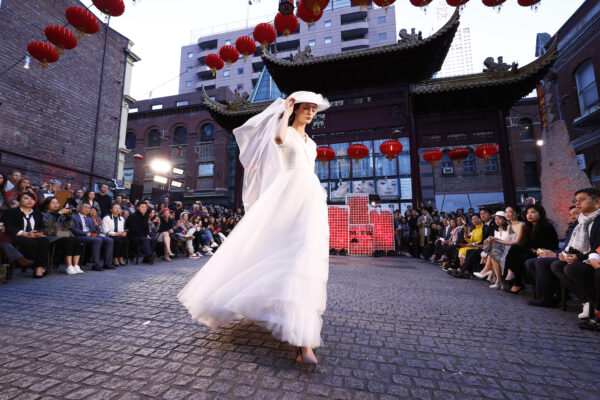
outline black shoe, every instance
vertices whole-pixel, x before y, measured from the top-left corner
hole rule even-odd
[[[555,303],[549,302],[547,301],[542,298],[537,298],[539,299],[532,299],[528,301],[528,304],[533,306],[549,308],[555,308],[557,305]]]
[[[97,263],[93,263],[91,269],[94,271],[103,271],[103,268],[99,265]]]
[[[156,256],[153,252],[150,256],[149,255],[145,261],[146,262],[150,265],[153,265],[155,261],[156,257]]]
[[[122,267],[126,266],[128,264],[124,263],[119,263],[118,265]]]
[[[515,294],[515,295],[519,293],[524,290],[525,290],[525,288],[523,285],[522,287],[518,287],[520,288],[516,291],[513,291],[511,287],[511,289],[509,289],[509,291],[511,294]]]
[[[112,270],[116,269],[116,266],[114,265],[104,265],[104,269]]]
[[[600,318],[599,318],[595,316],[594,317],[586,321],[578,323],[577,326],[581,329],[585,330],[600,331]]]

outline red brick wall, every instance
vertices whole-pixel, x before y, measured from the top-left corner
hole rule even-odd
[[[105,34],[105,29],[103,25],[97,34],[82,38],[76,48],[65,53],[58,62],[43,70],[33,58],[30,70],[24,70],[22,62],[0,78],[0,150],[2,154],[0,171],[5,172],[14,169],[20,170],[40,183],[54,176],[76,187],[89,184],[99,94],[101,101],[94,173],[96,181],[105,181],[114,178],[117,153],[124,73],[125,57],[123,50],[128,45],[128,39],[109,29],[103,86],[100,96],[100,81]],[[81,6],[81,2],[72,0],[37,1],[3,0],[0,12],[0,42],[2,46],[0,53],[0,73],[24,56],[29,42],[44,39],[43,29],[48,25],[63,25],[67,22],[64,13],[69,6]],[[34,160],[21,157],[30,155]]]

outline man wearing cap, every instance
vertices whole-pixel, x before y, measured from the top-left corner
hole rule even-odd
[[[60,190],[61,186],[61,181],[57,179],[53,178],[48,181],[48,188],[46,189],[41,190],[36,193],[36,196],[40,204],[42,203],[44,199],[55,196],[57,191]]]

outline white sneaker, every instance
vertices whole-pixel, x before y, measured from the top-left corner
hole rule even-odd
[[[206,256],[212,256],[215,254],[210,250],[206,252],[205,255]]]
[[[73,267],[75,266],[67,266],[66,271],[67,274],[69,275],[73,275],[78,274],[77,270]]]
[[[212,250],[206,245],[205,244],[202,248],[202,251],[205,252],[209,252]]]
[[[500,289],[501,286],[497,284],[493,284],[488,287],[491,289]]]
[[[195,253],[195,254],[198,258],[202,257],[202,254],[199,252]]]
[[[73,266],[77,273],[79,274],[83,274],[84,272],[79,265],[75,265]]]
[[[590,303],[588,302],[583,304],[583,311],[578,316],[579,319],[587,319],[589,316],[589,311]]]
[[[210,246],[210,247],[215,248],[219,246],[216,242],[213,242]]]

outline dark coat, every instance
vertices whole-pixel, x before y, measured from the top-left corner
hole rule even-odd
[[[2,214],[2,222],[4,222],[5,228],[6,233],[10,236],[14,237],[20,231],[25,230],[24,214],[19,206],[11,209],[4,210]],[[42,213],[34,209],[32,216],[35,223],[34,229],[37,231],[45,231],[45,226]]]

